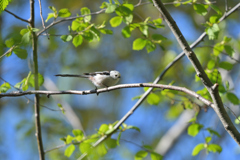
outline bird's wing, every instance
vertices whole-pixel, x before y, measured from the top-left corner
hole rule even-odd
[[[98,74],[103,75],[110,75],[110,71],[97,71],[99,72],[86,73],[83,74],[85,75],[89,75],[94,76]]]

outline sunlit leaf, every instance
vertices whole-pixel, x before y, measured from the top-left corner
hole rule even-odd
[[[6,93],[11,87],[9,83],[3,83],[0,87],[0,93]]]
[[[203,4],[195,4],[197,3],[193,4],[193,7],[196,12],[201,15],[204,16],[208,13],[207,9],[205,8]]]
[[[220,146],[216,144],[210,144],[207,146],[207,150],[214,153],[216,152],[221,153],[222,151],[222,150],[221,146]]]
[[[14,48],[13,51],[18,57],[22,59],[26,59],[28,55],[26,50],[24,49],[23,49],[16,47],[18,48]]]
[[[81,8],[81,13],[82,15],[86,15],[88,16],[84,16],[84,21],[86,22],[90,22],[91,20],[91,14],[90,16],[91,12],[90,9],[86,7],[82,7],[84,8]]]
[[[58,16],[63,18],[70,17],[71,16],[71,12],[66,8],[59,10]]]
[[[201,143],[196,146],[194,148],[192,152],[192,156],[194,156],[198,155],[201,150],[205,149],[205,147],[203,143]]]
[[[239,100],[237,96],[233,93],[229,93],[231,92],[227,93],[227,97],[229,101],[235,105],[238,105],[239,104]]]
[[[196,123],[192,124],[188,127],[188,135],[195,137],[199,132],[203,126],[203,125]]]
[[[60,38],[65,42],[71,41],[72,39],[72,35],[62,35]]]
[[[231,70],[233,68],[233,64],[229,62],[225,61],[223,63],[222,61],[219,65],[219,67],[224,69],[227,70]]]
[[[110,21],[110,23],[112,27],[116,27],[120,25],[122,22],[122,17],[118,16],[113,17]]]
[[[146,46],[147,40],[145,39],[139,38],[135,40],[134,39],[133,46],[133,50],[141,50]]]
[[[75,150],[75,146],[72,144],[68,146],[65,151],[64,155],[68,157],[70,157],[74,151]]]
[[[74,45],[76,47],[82,44],[83,40],[83,39],[82,35],[78,35],[74,37],[72,42]]]

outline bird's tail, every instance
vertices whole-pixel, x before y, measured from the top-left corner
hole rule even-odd
[[[81,75],[67,74],[58,74],[54,76],[67,77],[76,77],[85,78],[89,78],[89,76],[85,75]]]

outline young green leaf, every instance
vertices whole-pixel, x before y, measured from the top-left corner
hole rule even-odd
[[[142,150],[142,151],[137,152],[135,155],[134,160],[141,160],[147,156],[148,154],[148,152]]]
[[[208,11],[207,10],[203,4],[195,4],[197,3],[193,4],[193,7],[196,12],[201,15],[204,16],[206,15]]]
[[[216,144],[210,144],[207,146],[207,150],[210,152],[216,153],[215,152],[221,153],[222,149],[221,146],[220,146]]]
[[[196,123],[192,124],[188,127],[188,134],[191,136],[195,137],[199,132],[203,126],[203,125]]]
[[[122,17],[118,16],[113,17],[110,21],[110,23],[112,27],[116,27],[120,25],[122,22]]]
[[[11,87],[9,83],[3,83],[0,87],[0,93],[6,93]]]
[[[34,82],[35,79],[34,74],[31,74],[30,78],[29,79],[29,83],[31,87],[35,87],[35,80]],[[41,86],[44,82],[44,78],[39,72],[38,74],[38,85]]]
[[[66,8],[59,10],[58,16],[63,18],[70,17],[71,16],[71,12]]]
[[[133,46],[133,50],[141,50],[146,46],[147,42],[147,40],[145,39],[139,38],[135,40],[134,39]]]
[[[220,30],[218,26],[218,24],[214,23],[213,25],[206,28],[206,30],[205,30],[208,35],[209,39],[209,40],[213,40],[218,38],[218,35]]]
[[[113,13],[117,7],[117,6],[118,5],[114,4],[105,3],[107,7],[105,11],[105,13]]]
[[[65,42],[71,41],[72,39],[72,35],[62,35],[60,38]]]
[[[158,105],[160,101],[160,97],[154,93],[150,93],[150,94],[147,98],[147,102],[151,105]]]
[[[90,22],[91,20],[91,14],[90,16],[91,12],[90,9],[86,7],[82,7],[84,8],[81,8],[81,14],[83,15],[87,15],[85,16],[84,17],[84,22]]]
[[[80,143],[79,148],[81,153],[89,153],[91,151],[92,145],[88,143],[82,142],[84,143]]]
[[[213,134],[219,137],[221,137],[219,133],[216,131],[210,128],[207,128],[207,130],[212,136]]]
[[[117,146],[117,140],[109,138],[109,140],[108,138],[105,142],[109,149],[110,148],[116,148]]]
[[[108,29],[102,28],[98,30],[100,31],[100,32],[104,34],[113,34],[113,31]]]
[[[228,99],[232,104],[237,105],[239,104],[239,100],[237,96],[233,93],[227,93],[227,95],[226,95]]]
[[[72,42],[74,45],[76,47],[82,44],[83,40],[83,39],[82,35],[78,35],[74,37]]]
[[[9,38],[11,39],[8,39],[5,41],[5,45],[9,48],[13,46],[15,42],[13,38]]]
[[[210,60],[207,65],[207,68],[210,70],[214,68],[215,66],[215,61],[214,60]]]
[[[229,45],[224,45],[224,48],[226,52],[229,56],[233,56],[234,52],[234,49]]]
[[[75,150],[75,146],[72,144],[68,146],[65,151],[64,155],[68,157],[70,157],[74,151]]]
[[[147,52],[149,53],[155,50],[156,48],[155,42],[154,44],[152,41],[148,40],[146,46]]]
[[[18,57],[22,59],[26,59],[28,54],[26,53],[28,52],[24,49],[22,49],[17,47],[13,49],[13,51]]]
[[[125,26],[122,30],[122,34],[124,38],[128,38],[131,37],[131,29],[130,28],[132,27],[128,26]]]
[[[203,143],[201,143],[196,146],[194,148],[192,152],[192,156],[194,156],[198,155],[201,150],[205,149],[205,147]]]
[[[148,26],[146,25],[141,25],[139,28],[143,35],[147,37],[148,37]]]
[[[155,153],[150,153],[151,160],[162,160],[163,158],[163,156],[159,155],[161,154]]]
[[[55,15],[55,13],[48,13],[48,16],[46,20],[45,21],[45,22],[49,22],[47,21],[52,18],[57,18]]]
[[[227,70],[231,70],[233,68],[233,64],[229,63],[231,62],[224,61],[225,62],[221,62],[219,65],[219,67],[224,69]]]
[[[220,9],[219,10],[218,6],[211,4],[210,5],[210,6],[213,10],[217,12],[217,14],[222,15],[222,13]]]

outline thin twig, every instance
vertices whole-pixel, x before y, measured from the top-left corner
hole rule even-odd
[[[24,19],[9,11],[5,9],[4,11],[12,15],[16,18],[24,22],[30,23],[30,21]]]
[[[9,49],[9,50],[4,53],[4,54],[0,56],[0,59],[9,53],[13,51],[13,49],[17,46],[15,45],[10,48]]]
[[[37,0],[39,1],[40,13],[40,15],[42,23],[43,28],[45,29],[46,28],[44,22],[44,20],[42,14],[42,7],[41,0]],[[50,39],[48,35],[47,30],[46,32],[47,38]]]

